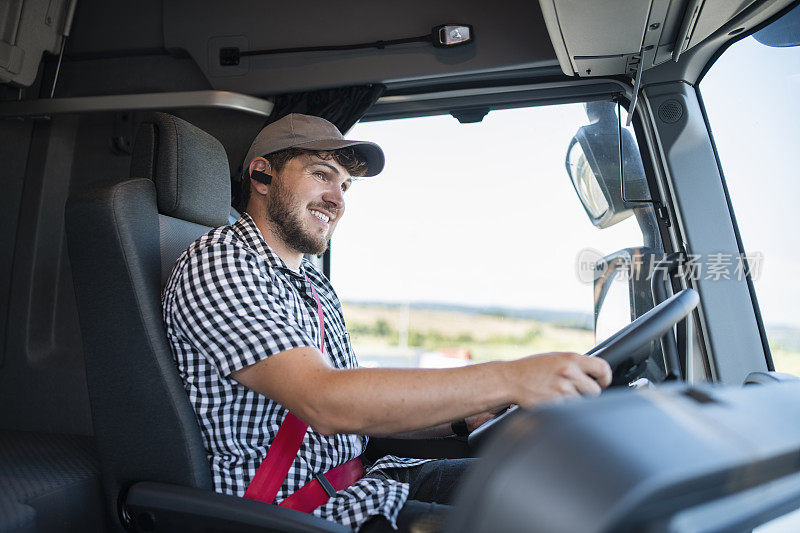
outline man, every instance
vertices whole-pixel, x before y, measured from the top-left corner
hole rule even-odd
[[[424,461],[387,456],[368,466],[362,478],[332,489],[328,473],[338,466],[358,463],[369,436],[435,437],[453,434],[453,421],[465,420],[469,431],[510,404],[530,406],[567,396],[596,395],[610,382],[610,371],[605,361],[569,353],[553,353],[505,362],[493,362],[452,369],[359,369],[344,324],[340,302],[328,281],[303,256],[323,253],[345,208],[345,196],[353,176],[375,176],[383,167],[383,152],[373,143],[344,140],[336,127],[321,118],[292,114],[264,128],[254,140],[244,162],[245,213],[234,225],[218,228],[201,237],[181,256],[166,286],[163,298],[164,318],[178,367],[198,419],[213,471],[215,490],[249,497],[268,472],[276,473],[270,448],[283,449],[282,425],[300,427],[297,452],[292,449],[286,478],[280,477],[275,502],[284,506],[299,494],[323,488],[330,494],[312,505],[314,514],[366,532],[404,528],[423,515],[440,516],[447,511],[453,487],[468,460]],[[259,470],[262,460],[271,465]]]

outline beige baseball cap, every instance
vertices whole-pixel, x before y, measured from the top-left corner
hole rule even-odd
[[[377,144],[366,141],[346,140],[335,125],[323,118],[301,114],[290,114],[264,127],[255,138],[243,162],[243,169],[247,169],[253,159],[289,148],[297,148],[309,150],[334,150],[347,147],[351,147],[366,160],[367,166],[366,176],[374,176],[380,173],[384,166],[385,160],[383,152]]]

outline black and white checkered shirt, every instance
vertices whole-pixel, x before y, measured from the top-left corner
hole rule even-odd
[[[177,366],[200,426],[211,466],[215,491],[242,496],[256,472],[288,411],[278,403],[242,385],[230,377],[231,373],[286,350],[298,347],[318,347],[319,332],[316,301],[304,274],[314,284],[323,307],[325,332],[325,354],[336,368],[353,368],[358,366],[345,326],[340,303],[328,280],[304,259],[298,272],[293,271],[269,248],[249,214],[244,214],[235,224],[214,229],[197,240],[179,258],[162,294],[163,316]],[[396,481],[369,477],[379,470],[414,466],[426,461],[386,456],[367,469],[365,477],[315,510],[314,514],[356,529],[372,515],[384,515],[393,525],[408,496],[408,485]],[[309,428],[296,458],[276,498],[278,503],[311,480],[315,474],[325,472],[362,454],[368,439],[364,436],[342,434],[326,437]]]

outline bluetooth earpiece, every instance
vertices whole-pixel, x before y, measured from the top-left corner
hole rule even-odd
[[[252,161],[249,168],[250,170],[250,178],[266,185],[270,185],[274,176],[264,171],[265,170],[271,170],[271,167],[268,161],[264,157],[259,157]],[[265,169],[263,170],[259,170],[254,167],[259,166]]]
[[[272,175],[266,173],[266,172],[256,170],[252,170],[250,177],[255,180],[264,184],[270,185],[272,180]]]

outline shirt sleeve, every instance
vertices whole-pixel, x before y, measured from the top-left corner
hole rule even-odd
[[[177,286],[174,300],[165,312],[169,313],[183,341],[190,344],[219,369],[221,375],[227,377],[232,373],[283,351],[299,347],[316,346],[310,335],[285,308],[286,299],[277,285],[263,273],[258,257],[251,252],[231,245],[216,245],[202,250],[190,258]]]

